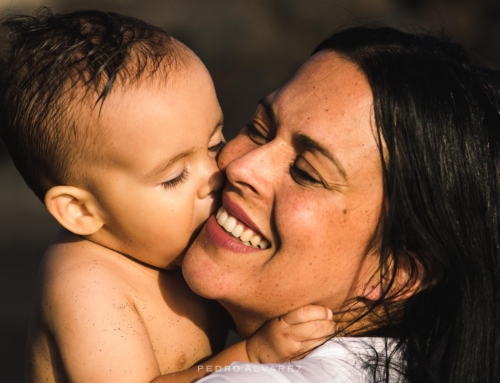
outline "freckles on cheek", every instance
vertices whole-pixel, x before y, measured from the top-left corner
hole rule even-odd
[[[323,212],[325,211],[325,201],[317,201],[309,196],[306,198],[297,198],[290,201],[289,206],[287,206],[287,213],[280,222],[283,230],[282,232],[288,232],[292,239],[297,243],[304,246],[309,246],[307,243],[316,239],[319,231],[326,225],[332,224],[326,220]]]
[[[323,198],[307,196],[293,201],[288,212],[287,219],[282,219],[280,223],[282,229],[281,233],[288,233],[288,241],[292,240],[293,246],[309,253],[312,248],[319,249],[329,248],[332,246],[344,246],[348,235],[354,222],[352,212],[343,204],[339,201]]]
[[[310,210],[301,210],[296,213],[286,229],[294,235],[295,242],[297,242],[305,244],[309,242],[314,240],[316,233],[318,229],[318,218],[312,209]]]

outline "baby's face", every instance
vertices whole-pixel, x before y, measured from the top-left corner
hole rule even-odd
[[[187,67],[170,73],[168,78],[162,85],[159,78],[152,86],[149,82],[122,90],[118,88],[106,99],[98,121],[99,137],[104,142],[102,152],[103,156],[94,175],[99,178],[99,188],[94,193],[100,205],[105,223],[102,230],[92,237],[95,241],[151,265],[161,268],[173,268],[180,265],[185,251],[205,221],[215,211],[223,179],[216,163],[216,155],[224,143],[222,132],[223,117],[209,73],[200,61],[193,59]]]

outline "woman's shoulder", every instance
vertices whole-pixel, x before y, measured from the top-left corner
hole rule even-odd
[[[279,364],[264,364],[240,363],[236,362],[225,368],[199,381],[209,383],[224,383],[244,380],[249,381],[257,381],[265,383],[292,383],[353,382],[370,382],[379,381],[381,374],[386,372],[380,370],[380,365],[386,365],[382,361],[386,361],[388,355],[393,359],[390,364],[395,364],[396,368],[389,371],[389,382],[402,382],[397,371],[401,360],[394,351],[397,343],[393,338],[367,338],[335,338],[328,341],[301,360]]]
[[[306,358],[315,358],[325,356],[340,356],[347,357],[366,356],[375,354],[378,355],[391,355],[396,349],[398,344],[398,340],[394,338],[374,337],[337,337],[331,339],[310,353]]]

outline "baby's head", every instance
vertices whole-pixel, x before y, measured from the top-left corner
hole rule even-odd
[[[214,158],[223,144],[222,127],[222,114],[211,79],[205,67],[192,51],[160,29],[139,20],[111,13],[84,11],[55,15],[44,9],[33,16],[11,16],[3,20],[4,48],[0,64],[0,132],[16,166],[28,185],[45,204],[50,212],[65,228],[94,242],[156,267],[167,268],[179,263],[180,258],[199,228],[213,211],[223,181]]]

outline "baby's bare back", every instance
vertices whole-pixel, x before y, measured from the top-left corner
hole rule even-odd
[[[32,382],[148,382],[162,374],[183,370],[216,352],[222,347],[226,329],[225,322],[216,316],[220,309],[212,302],[207,301],[194,294],[186,285],[179,270],[171,271],[159,271],[142,265],[115,252],[64,231],[48,249],[41,266],[39,275],[36,302],[31,322],[27,353],[26,380]]]

